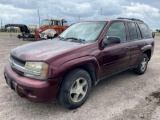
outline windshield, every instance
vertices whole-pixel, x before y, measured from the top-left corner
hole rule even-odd
[[[51,20],[43,19],[45,20],[42,20],[41,26],[48,25],[52,24],[51,23]]]
[[[82,22],[74,24],[67,29],[62,33],[61,32],[60,37],[65,38],[63,39],[71,38],[75,38],[83,40],[86,42],[91,42],[95,41],[98,37],[100,33],[106,24],[108,22],[104,22],[100,21],[102,22]]]

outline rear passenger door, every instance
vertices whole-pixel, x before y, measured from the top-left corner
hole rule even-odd
[[[133,66],[137,65],[141,56],[141,50],[146,44],[145,39],[143,37],[139,27],[137,23],[132,22],[128,22],[129,38],[131,49],[130,47],[131,51],[131,56],[129,65],[132,66]]]

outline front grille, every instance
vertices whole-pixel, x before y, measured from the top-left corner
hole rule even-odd
[[[25,64],[26,62],[17,58],[13,56],[10,56],[10,59],[14,61],[14,62],[19,64],[23,66],[25,66]]]
[[[24,76],[24,73],[12,67],[13,70],[20,75]]]
[[[25,62],[12,56],[10,56],[10,63],[11,67],[14,71],[20,75],[22,75],[23,77],[24,74],[25,73],[19,70],[14,67],[12,62],[15,62],[13,63],[22,67],[26,66],[25,65]]]
[[[24,75],[24,73],[32,75],[40,76],[41,74],[41,72],[35,71],[28,69],[25,68],[25,62],[21,60],[13,58],[14,57],[10,57],[9,61],[12,69],[16,72],[21,75]]]

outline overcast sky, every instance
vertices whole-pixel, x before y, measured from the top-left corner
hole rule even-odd
[[[140,19],[144,21],[148,24],[150,28],[155,29],[160,29],[160,0],[0,0],[0,19],[2,19],[3,26],[4,25],[10,23],[15,23],[28,24],[26,25],[33,24],[38,24],[38,14],[37,10],[40,10],[40,16],[41,20],[45,18],[63,18],[67,20],[69,24],[76,22],[80,19],[81,20],[91,20],[110,19],[114,19],[118,17],[127,17],[136,18]]]

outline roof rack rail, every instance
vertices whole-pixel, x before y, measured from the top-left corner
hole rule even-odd
[[[139,19],[131,18],[126,18],[120,17],[116,19],[125,19],[134,21],[145,22]]]

